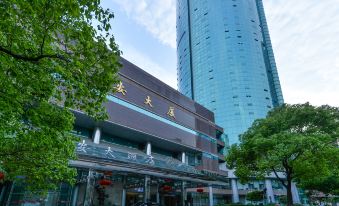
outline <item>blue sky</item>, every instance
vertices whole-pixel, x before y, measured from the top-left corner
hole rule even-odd
[[[289,103],[302,103],[308,101],[315,105],[328,104],[334,106],[339,106],[339,0],[263,0],[270,31],[285,101]],[[115,17],[112,30],[125,58],[176,89],[177,85],[176,74],[176,43],[175,0],[103,0],[102,5],[114,11]]]

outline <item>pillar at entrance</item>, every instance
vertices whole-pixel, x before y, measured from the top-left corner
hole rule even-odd
[[[146,203],[150,201],[150,178],[147,174],[145,177],[144,188],[144,202]]]
[[[273,190],[272,185],[272,183],[270,179],[265,179],[265,184],[266,192],[267,202],[270,203],[275,203],[275,199]]]
[[[93,141],[95,144],[99,144],[100,143],[101,133],[101,129],[98,127],[97,126],[94,130],[93,135]]]
[[[122,186],[123,190],[122,191],[122,195],[121,206],[125,206],[126,204],[126,187],[125,189],[126,181],[127,177],[125,176],[123,176],[123,179],[122,184],[123,182]]]
[[[182,181],[181,190],[182,201],[182,205],[184,206],[187,199],[186,184],[186,182],[184,181]]]
[[[233,203],[239,203],[239,195],[237,185],[237,180],[235,179],[231,179],[232,191],[232,199]]]
[[[88,174],[87,178],[87,182],[85,196],[84,206],[89,206],[93,205],[93,201],[94,187],[95,180],[94,179],[94,171],[91,169],[90,168]]]
[[[292,195],[292,199],[294,204],[300,204],[301,202],[300,203],[300,199],[299,195],[298,190],[295,183],[293,181],[292,183],[292,189],[291,187]]]
[[[155,203],[160,204],[160,199],[159,186],[159,182],[157,185],[156,201],[157,202]]]
[[[208,187],[209,191],[209,206],[214,206],[213,197],[213,190],[212,186],[210,186]]]
[[[76,206],[78,194],[79,186],[75,184],[73,189],[72,202],[72,206]]]

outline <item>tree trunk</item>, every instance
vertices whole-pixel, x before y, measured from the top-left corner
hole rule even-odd
[[[288,173],[287,178],[287,189],[286,187],[287,191],[287,206],[291,206],[293,205],[292,190],[292,181],[290,176]]]

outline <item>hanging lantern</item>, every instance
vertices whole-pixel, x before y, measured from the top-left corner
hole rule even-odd
[[[112,184],[112,181],[107,179],[103,179],[99,181],[99,184],[102,186],[108,186]]]
[[[196,192],[197,191],[199,193],[203,193],[204,191],[204,189],[202,188],[197,188]]]
[[[168,191],[172,190],[172,187],[168,185],[164,185],[163,188],[164,191]]]

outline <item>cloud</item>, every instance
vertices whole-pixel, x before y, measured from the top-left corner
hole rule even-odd
[[[314,0],[263,0],[270,31],[285,101],[288,103],[298,103],[309,102],[316,105],[329,104],[335,106],[339,106],[339,22],[339,0],[328,0],[324,1]],[[163,44],[175,48],[176,28],[175,23],[175,0],[111,0],[122,7],[128,17],[142,26]],[[164,69],[167,65],[153,64],[150,57],[142,60],[142,53],[140,52],[137,62],[145,62],[139,65],[143,68],[149,68],[149,72],[175,87],[176,77],[164,75],[158,75],[159,72],[165,71],[169,74],[176,73],[174,68]],[[131,56],[130,61],[138,57]],[[126,47],[123,51],[127,52]]]
[[[175,0],[111,0],[116,4],[120,5],[129,18],[133,19],[137,23],[142,26],[148,31],[157,39],[162,43],[171,47],[174,48],[176,47],[176,19],[175,21],[176,9]]]
[[[324,1],[314,0],[264,0],[264,4],[275,54],[284,96],[287,103],[300,103],[308,101],[313,104],[317,105],[328,104],[335,106],[339,106],[339,39],[339,7],[334,5],[339,5],[339,0],[328,0]]]
[[[176,77],[176,72],[173,72],[173,68],[169,69],[164,65],[160,65],[153,61],[152,58],[146,55],[141,51],[128,44],[124,44],[124,50],[123,57],[145,71],[159,79],[167,84],[173,88],[177,89],[176,82],[177,82]]]

